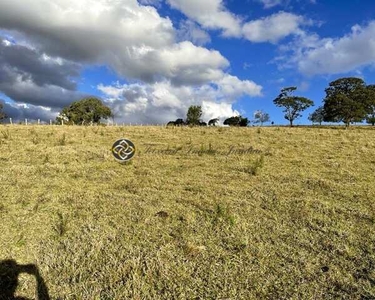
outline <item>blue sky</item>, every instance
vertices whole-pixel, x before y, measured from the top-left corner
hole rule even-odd
[[[329,82],[340,77],[354,76],[363,78],[368,84],[375,83],[375,2],[368,0],[337,1],[331,0],[205,0],[83,0],[79,1],[67,0],[46,1],[36,0],[4,0],[0,4],[0,101],[4,102],[6,113],[16,119],[29,118],[47,120],[56,116],[63,106],[88,95],[96,95],[114,110],[116,122],[153,124],[162,123],[184,116],[189,105],[202,105],[205,120],[216,117],[225,118],[239,113],[252,119],[254,111],[263,110],[271,115],[271,120],[278,124],[287,124],[281,109],[274,106],[272,101],[283,87],[296,86],[299,95],[312,99],[316,103],[295,124],[305,124],[309,113],[320,105]]]

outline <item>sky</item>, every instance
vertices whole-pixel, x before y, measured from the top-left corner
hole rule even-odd
[[[296,94],[314,100],[315,106],[305,111],[295,124],[309,124],[307,116],[320,106],[325,95],[324,90],[330,82],[341,77],[361,77],[368,84],[375,84],[375,1],[369,0],[160,0],[0,0],[0,99],[8,116],[16,120],[26,119],[48,121],[56,118],[61,109],[73,102],[88,96],[98,96],[112,109],[116,123],[161,124],[179,118],[185,118],[188,107],[192,105],[202,105],[204,122],[216,118],[224,119],[239,114],[253,121],[254,111],[261,110],[268,113],[275,124],[287,124],[281,109],[274,106],[273,101],[284,87],[297,86]]]

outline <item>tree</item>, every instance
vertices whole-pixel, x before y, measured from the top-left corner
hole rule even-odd
[[[280,95],[272,102],[278,107],[284,107],[285,119],[289,121],[292,128],[294,121],[298,118],[302,116],[300,113],[310,107],[314,105],[313,101],[304,97],[297,96],[293,96],[294,91],[298,88],[295,87],[289,87],[282,89]]]
[[[202,110],[201,106],[190,106],[187,113],[187,118],[186,123],[189,125],[200,125],[200,119],[202,115]]]
[[[63,109],[57,119],[58,123],[62,120],[66,120],[70,123],[82,125],[93,124],[99,124],[101,119],[107,119],[112,117],[112,113],[109,107],[105,106],[99,99],[92,97],[88,98],[85,98],[79,101],[73,103],[69,106]]]
[[[324,121],[333,122],[343,122],[348,128],[351,122],[355,122],[362,121],[366,118],[368,110],[369,92],[370,90],[366,88],[365,82],[362,79],[350,77],[351,78],[342,78],[330,83],[328,88],[325,90],[326,94],[324,101]]]
[[[241,116],[236,116],[229,118],[225,120],[223,124],[226,125],[232,126],[247,127],[250,122],[248,119],[249,118],[244,118]]]
[[[308,119],[313,123],[319,123],[320,126],[324,120],[324,108],[322,106],[318,108],[311,114],[310,114]]]
[[[368,97],[368,114],[366,119],[368,124],[370,124],[373,126],[375,126],[375,85],[369,85],[368,87],[367,85]]]
[[[270,121],[270,117],[269,114],[264,112],[260,110],[258,110],[254,112],[254,123],[260,123],[262,127],[264,125],[262,124]]]
[[[0,123],[3,119],[7,118],[7,116],[3,111],[3,105],[4,104],[0,103]]]
[[[208,123],[209,126],[216,126],[217,124],[218,122],[219,124],[219,118],[214,118],[216,119],[211,119]]]

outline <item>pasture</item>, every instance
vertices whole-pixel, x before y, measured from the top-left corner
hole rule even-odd
[[[11,258],[20,264],[36,264],[53,299],[375,299],[375,131],[370,128],[351,128],[347,130],[335,128],[235,128],[26,126],[0,126],[0,262]],[[131,162],[123,165],[116,162],[111,153],[112,143],[123,136],[132,140],[137,147],[136,156]],[[27,274],[21,274],[16,295],[35,298],[35,279]]]

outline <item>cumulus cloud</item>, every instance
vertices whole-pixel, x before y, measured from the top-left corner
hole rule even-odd
[[[0,37],[0,92],[17,102],[53,107],[61,107],[83,96],[83,94],[76,91],[76,82],[72,79],[77,77],[80,72],[80,65],[60,59],[55,59],[42,54],[34,49],[12,43]]]
[[[170,5],[175,9],[179,10],[191,19],[201,24],[204,28],[216,30],[222,30],[224,36],[233,37],[241,37],[241,19],[226,9],[224,5],[222,0],[204,0],[206,1],[198,0],[167,0]]]
[[[76,83],[70,78],[78,77],[80,70],[80,65],[60,59],[54,59],[42,54],[35,50],[9,42],[9,41],[0,37],[0,67],[5,73],[4,69],[8,68],[19,75],[25,80],[27,79],[40,86],[53,85],[61,87],[68,90],[76,90]]]
[[[283,12],[279,12],[268,17],[246,23],[243,27],[243,33],[245,38],[253,42],[267,42],[276,43],[281,39],[286,37],[292,34],[300,34],[303,32],[299,27],[306,22],[303,17],[291,13]]]
[[[152,49],[145,49],[132,55],[135,60],[134,69],[134,73],[138,73],[137,77],[147,82],[152,82],[159,81],[164,78],[170,79],[175,84],[202,84],[219,78],[223,76],[223,70],[229,66],[229,61],[226,59],[217,51],[195,46],[190,42],[186,41],[174,45],[170,47],[156,51]],[[132,66],[124,65],[124,72],[129,71]]]
[[[83,63],[107,65],[116,71],[122,77],[151,82],[157,81],[161,78],[167,78],[179,84],[183,83],[190,84],[204,83],[215,78],[229,63],[219,52],[196,46],[189,42],[176,43],[176,32],[171,21],[160,16],[154,7],[141,5],[135,0],[112,1],[102,0],[58,0],[54,1],[14,0],[3,3],[0,12],[0,27],[10,30],[15,30],[27,36],[35,47],[49,55]],[[197,75],[194,79],[192,75],[195,69]]]
[[[108,98],[113,98],[111,103],[118,112],[133,113],[132,118],[158,114],[166,116],[179,115],[186,107],[186,94],[192,99],[199,99],[199,104],[204,102],[203,95],[212,102],[225,101],[224,96],[233,101],[243,95],[259,95],[262,88],[251,81],[241,81],[237,78],[228,74],[229,61],[217,51],[203,47],[210,39],[207,33],[193,21],[189,20],[181,23],[180,28],[176,29],[169,18],[160,16],[156,8],[161,1],[147,0],[138,1],[134,0],[57,0],[53,1],[31,0],[6,0],[1,2],[0,17],[0,29],[12,39],[3,40],[1,44],[0,71],[0,91],[18,103],[26,103],[33,106],[60,108],[84,96],[77,89],[76,79],[84,67],[94,65],[105,65],[115,71],[120,77],[132,82],[141,82],[127,86],[128,92],[124,94],[123,87],[120,95],[112,97],[118,88],[102,87]],[[241,23],[239,18],[227,11],[220,0],[211,0],[202,2],[171,0],[171,5],[183,10],[205,28],[222,30],[226,36],[241,36]],[[202,13],[195,17],[197,5]],[[226,104],[220,109],[228,109]]]
[[[202,101],[202,106],[203,116],[202,116],[204,120],[208,121],[212,119],[217,118],[222,122],[227,118],[240,115],[240,113],[236,110],[234,110],[231,104],[223,102],[219,103],[210,101]]]
[[[107,56],[118,54],[125,50],[124,45],[131,45],[135,47],[145,46],[155,48],[159,48],[174,42],[174,32],[172,22],[167,18],[162,18],[154,7],[139,5],[136,0],[124,0],[120,1],[112,0],[59,0],[51,1],[29,0],[2,1],[0,13],[0,27],[6,29],[17,30],[24,33],[47,52],[55,56],[64,57],[68,59],[82,61],[101,61]],[[110,48],[113,52],[109,53]]]
[[[307,20],[303,17],[298,15],[281,11],[270,16],[244,23],[242,18],[230,12],[226,9],[222,0],[168,0],[168,3],[174,8],[179,10],[192,20],[199,23],[203,28],[210,29],[217,29],[222,30],[224,36],[231,37],[244,38],[253,42],[268,42],[275,43],[288,36],[294,34],[299,34],[302,32],[301,25],[311,25],[312,21]],[[282,4],[287,4],[288,1],[280,0],[259,0],[264,4],[265,8],[273,7]]]
[[[179,118],[184,118],[187,110],[190,105],[202,105],[205,119],[217,117],[224,118],[239,114],[231,108],[235,101],[243,96],[260,96],[262,87],[251,81],[245,80],[243,81],[234,76],[226,75],[221,79],[202,86],[176,86],[167,81],[160,82],[152,84],[144,84],[140,83],[132,84],[117,84],[109,86],[99,85],[98,89],[103,92],[104,97],[112,108],[116,117],[119,122],[128,122],[132,123],[141,122],[145,124],[156,123],[162,123]]]
[[[375,20],[364,26],[356,25],[352,27],[351,32],[344,36],[339,38],[327,38],[321,39],[316,35],[307,35],[298,40],[290,47],[296,49],[292,54],[292,61],[296,63],[300,72],[307,75],[347,73],[361,67],[375,63]]]

